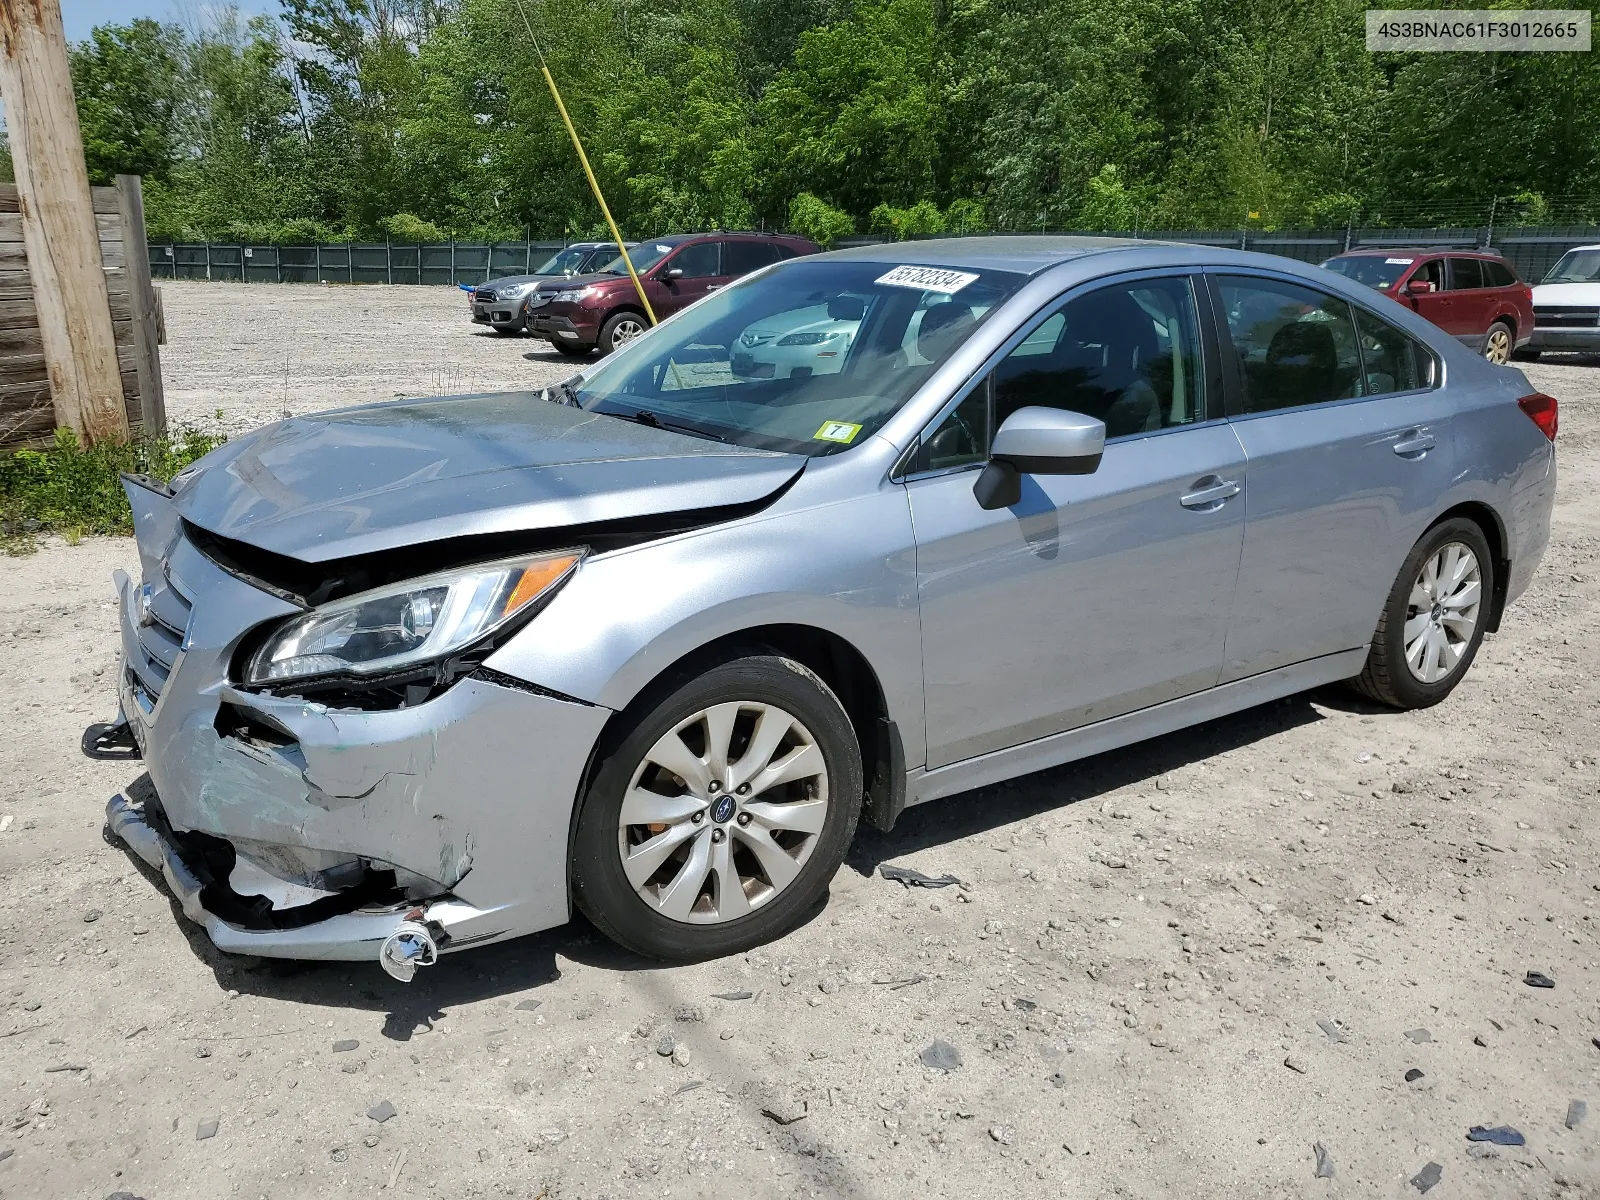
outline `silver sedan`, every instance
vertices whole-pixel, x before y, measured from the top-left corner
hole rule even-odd
[[[1514,369],[1491,366],[1428,323],[1334,274],[1267,256],[1172,244],[1015,236],[869,247],[786,262],[728,286],[548,392],[400,401],[290,419],[228,443],[166,485],[128,479],[143,571],[119,580],[124,652],[118,721],[85,736],[91,752],[141,755],[148,772],[109,804],[110,827],[154,866],[220,948],[265,956],[376,960],[401,979],[452,951],[560,925],[576,906],[623,946],[669,961],[728,954],[785,934],[817,905],[862,820],[887,830],[906,809],[1341,680],[1382,704],[1411,709],[1444,701],[1530,580],[1546,544],[1555,482],[1556,405]],[[752,374],[740,355],[823,321],[850,326],[830,369]]]

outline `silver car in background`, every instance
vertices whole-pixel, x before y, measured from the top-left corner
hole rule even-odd
[[[524,332],[527,328],[528,304],[541,283],[553,279],[569,278],[599,270],[618,256],[615,242],[580,242],[571,244],[549,257],[531,274],[506,276],[483,284],[474,289],[470,298],[471,318],[474,323],[490,325],[497,333],[512,334]],[[623,243],[631,248],[634,243]]]
[[[784,934],[816,908],[863,818],[887,830],[903,810],[1340,680],[1401,709],[1443,701],[1531,578],[1546,544],[1555,485],[1556,405],[1514,369],[1490,366],[1445,333],[1352,281],[1279,258],[1188,245],[1011,236],[874,246],[785,262],[713,294],[549,392],[400,401],[289,419],[228,443],[166,485],[129,478],[143,577],[122,577],[121,721],[95,744],[129,743],[149,772],[108,806],[110,827],[151,863],[221,949],[265,956],[377,960],[402,979],[445,952],[561,925],[576,906],[625,947],[671,961],[729,954]],[[852,326],[838,369],[756,377],[739,366],[749,333]]]

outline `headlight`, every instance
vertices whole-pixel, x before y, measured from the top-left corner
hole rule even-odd
[[[573,289],[568,289],[557,292],[553,297],[554,301],[560,302],[579,303],[593,294],[595,289],[591,287],[584,287]]]
[[[781,346],[794,345],[816,345],[836,338],[841,335],[836,332],[800,332],[788,335],[780,339],[777,344]]]
[[[496,288],[496,294],[501,299],[518,299],[523,298],[538,287],[538,282],[531,282],[504,286]]]
[[[456,654],[494,632],[562,582],[583,558],[584,550],[567,551],[510,559],[440,573],[352,596],[320,607],[277,628],[252,655],[245,671],[246,683],[256,684],[329,675],[384,675]]]

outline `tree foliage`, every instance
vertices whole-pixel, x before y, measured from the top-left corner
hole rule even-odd
[[[1589,54],[1368,54],[1356,0],[551,0],[285,0],[281,20],[251,19],[217,8],[197,31],[145,20],[99,28],[71,54],[88,163],[96,181],[126,170],[146,176],[148,217],[155,235],[272,238],[581,236],[604,228],[539,68],[553,72],[618,221],[633,236],[712,227],[790,226],[827,243],[862,229],[898,238],[985,229],[1137,229],[1483,221],[1492,200],[1507,221],[1600,219],[1600,68]]]

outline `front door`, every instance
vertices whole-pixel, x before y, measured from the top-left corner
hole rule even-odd
[[[1140,279],[1096,288],[1057,306],[926,435],[907,483],[915,528],[923,646],[928,767],[938,767],[1202,690],[1217,682],[1242,540],[1244,463],[1238,440],[1223,420],[1200,348],[1197,298],[1189,277]],[[1106,421],[1108,441],[1099,470],[1088,476],[1025,475],[1019,504],[986,512],[972,494],[993,430],[1015,409],[1035,404],[1082,412]]]
[[[1440,328],[1448,330],[1452,321],[1451,311],[1454,299],[1448,291],[1444,259],[1436,258],[1425,261],[1417,266],[1405,283],[1400,297],[1417,313]],[[1432,284],[1432,291],[1421,294],[1413,294],[1403,290],[1416,280]]]
[[[1233,423],[1247,458],[1249,479],[1244,546],[1222,678],[1224,682],[1369,644],[1385,600],[1405,556],[1431,520],[1438,498],[1449,489],[1452,455],[1449,412],[1431,352],[1369,311],[1295,281],[1219,274],[1213,278],[1224,334],[1236,352],[1230,383],[1236,396]]]
[[[716,241],[701,241],[685,245],[663,261],[652,273],[650,297],[658,319],[664,319],[728,282],[721,272],[722,244]]]

